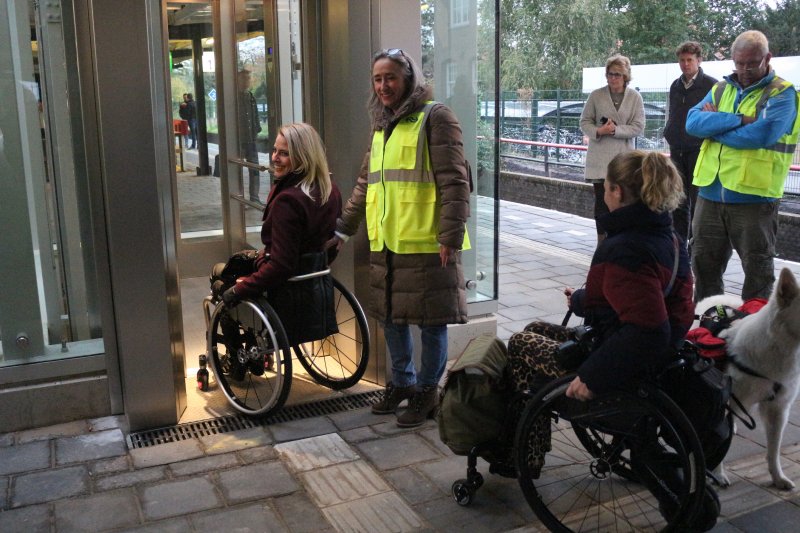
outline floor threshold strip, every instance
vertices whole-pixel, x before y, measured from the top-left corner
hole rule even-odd
[[[225,433],[283,422],[299,420],[368,407],[380,399],[382,391],[376,390],[356,394],[339,396],[321,400],[287,406],[270,416],[257,418],[240,415],[232,415],[161,428],[131,433],[126,437],[128,449],[144,448],[206,436]]]

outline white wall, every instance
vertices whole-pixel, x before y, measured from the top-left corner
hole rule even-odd
[[[645,65],[633,65],[631,86],[648,91],[668,91],[671,84],[681,73],[677,61],[672,63]],[[770,64],[779,76],[791,82],[796,86],[800,86],[800,56],[792,56],[788,57],[772,57]],[[583,80],[582,89],[584,93],[588,93],[595,89],[606,85],[605,67],[583,68]],[[701,65],[705,73],[719,79],[732,73],[733,65],[732,59],[722,61],[704,61]]]

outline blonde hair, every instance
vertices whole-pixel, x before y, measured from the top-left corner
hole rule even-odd
[[[623,70],[623,79],[626,86],[632,80],[631,71],[631,64],[629,58],[622,55],[617,54],[608,58],[605,67],[606,74],[611,66],[616,66]]]
[[[612,184],[617,185],[623,188],[627,199],[626,205],[640,200],[651,210],[657,213],[669,212],[677,208],[685,197],[681,176],[675,166],[668,158],[657,152],[645,152],[638,149],[615,156],[609,164],[606,179]]]
[[[278,133],[286,139],[289,155],[294,172],[305,175],[298,185],[307,196],[311,197],[311,190],[316,183],[320,191],[321,205],[326,203],[330,196],[332,187],[329,169],[322,140],[316,130],[307,123],[291,123],[282,125]]]

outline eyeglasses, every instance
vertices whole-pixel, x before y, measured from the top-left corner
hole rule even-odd
[[[757,63],[753,62],[747,63],[743,63],[734,61],[734,67],[733,71],[738,74],[749,74],[754,73],[760,71],[764,64],[766,58],[764,57]]]
[[[619,78],[624,76],[624,74],[616,72],[606,72],[606,77],[615,78]]]

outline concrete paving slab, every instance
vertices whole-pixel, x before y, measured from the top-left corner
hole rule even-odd
[[[800,523],[800,507],[787,502],[782,502],[761,508],[748,514],[730,520],[730,524],[744,531],[749,531],[763,533],[785,533],[791,531],[795,531]]]
[[[10,482],[10,478],[6,477],[0,477],[0,510],[6,509],[8,507],[9,495]]]
[[[243,463],[248,464],[266,461],[270,461],[278,459],[279,455],[273,446],[265,446],[240,450],[237,453]]]
[[[525,521],[488,494],[479,492],[472,504],[467,507],[460,506],[449,496],[427,502],[414,506],[417,513],[425,519],[435,531],[448,532],[466,531],[478,533],[505,531],[525,525]]]
[[[203,436],[199,439],[207,455],[221,454],[243,449],[266,445],[274,443],[272,437],[265,428],[258,426],[258,427],[226,433],[213,435]]]
[[[56,530],[60,533],[84,533],[88,531],[99,531],[134,526],[140,523],[138,503],[134,491],[127,490],[110,493],[106,493],[56,502],[54,508],[55,524]]]
[[[145,484],[167,479],[167,471],[166,467],[160,466],[119,473],[95,478],[94,483],[97,490],[104,491]]]
[[[238,458],[233,452],[220,455],[216,455],[170,464],[168,468],[172,472],[175,477],[180,477],[217,470],[225,469],[241,465]]]
[[[304,492],[299,491],[290,495],[275,498],[270,501],[276,512],[282,519],[292,533],[325,533],[335,531],[327,519]]]
[[[273,533],[291,531],[279,519],[275,512],[268,504],[262,503],[234,507],[222,510],[204,512],[191,517],[196,531],[203,531],[214,532],[218,531],[243,532],[248,531]]]
[[[206,477],[196,477],[184,480],[172,481],[146,486],[141,489],[141,501],[144,515],[147,520],[155,520],[184,515],[190,515],[194,513],[222,506],[222,502],[210,480]]]
[[[144,448],[137,448],[130,451],[130,455],[132,459],[135,468],[145,468],[153,466],[164,465],[196,458],[204,456],[203,451],[198,440],[194,439],[188,439],[188,440],[166,443]]]
[[[379,531],[403,532],[418,531],[425,526],[421,518],[395,492],[387,492],[367,497],[363,499],[344,503],[322,509],[323,513],[338,532],[354,532],[373,533]]]
[[[385,472],[384,475],[389,482],[397,492],[401,494],[406,501],[413,506],[427,501],[440,498],[445,494],[432,482],[413,467],[404,467]]]
[[[87,422],[88,428],[90,432],[95,432],[112,429],[119,429],[123,431],[127,430],[125,417],[119,416],[108,416],[88,420]]]
[[[301,472],[336,464],[353,461],[360,458],[353,448],[349,445],[336,433],[279,444],[275,446],[279,454],[293,471]]]
[[[50,453],[50,441],[35,441],[24,444],[0,448],[0,475],[12,474],[24,472],[28,472],[46,468],[51,466]]]
[[[289,494],[302,488],[280,461],[265,463],[260,463],[218,472],[219,485],[226,500],[229,504],[236,504],[257,499]]]
[[[412,433],[359,443],[354,445],[362,455],[366,457],[381,471],[407,466],[417,463],[438,459],[442,456],[424,439],[416,434]]]
[[[339,431],[354,429],[370,426],[386,418],[384,415],[373,415],[369,407],[365,407],[350,411],[346,411],[329,415],[327,416],[334,424]],[[408,403],[404,401],[404,404]]]
[[[16,440],[17,444],[51,439],[59,437],[73,436],[85,434],[88,429],[86,420],[79,420],[77,421],[31,429],[18,432],[16,436]]]
[[[326,417],[316,417],[314,418],[304,419],[272,425],[269,428],[275,442],[284,442],[332,433],[336,432],[336,426]]]
[[[127,451],[124,434],[118,429],[103,431],[70,437],[55,439],[56,465],[63,465],[125,455]]]
[[[371,440],[379,437],[379,434],[374,431],[371,427],[367,426],[363,427],[359,427],[348,430],[339,431],[340,436],[348,443],[352,443],[361,442],[367,440]]]
[[[131,468],[131,464],[128,455],[126,454],[121,456],[95,461],[90,464],[90,471],[93,476],[100,476],[127,471]]]
[[[89,474],[86,465],[79,465],[58,469],[41,471],[17,476],[14,480],[11,490],[11,503],[13,507],[18,507],[53,501],[65,498],[77,496],[88,493],[89,489]],[[47,490],[41,489],[47,486]]]
[[[49,505],[33,505],[24,508],[8,510],[0,513],[0,531],[6,532],[43,533],[50,533],[51,529],[50,520],[50,512]]]
[[[7,433],[3,434],[0,434],[0,447],[5,447],[10,446],[14,444],[14,434],[12,433]]]
[[[192,527],[190,523],[189,517],[181,517],[177,518],[167,519],[151,523],[138,527],[122,530],[118,533],[185,533],[188,531],[192,531]]]
[[[300,477],[310,496],[320,507],[325,507],[370,496],[391,490],[390,486],[364,461],[353,461],[301,473]]]

